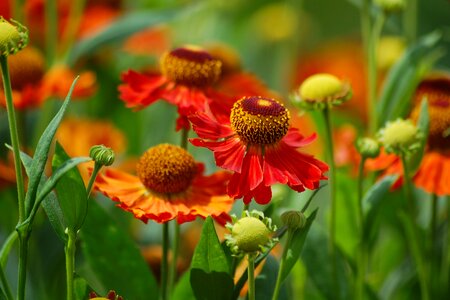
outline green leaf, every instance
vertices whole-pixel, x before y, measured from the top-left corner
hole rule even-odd
[[[176,285],[173,293],[171,296],[172,300],[173,299],[194,300],[196,300],[195,296],[192,290],[190,282],[190,272],[185,272]]]
[[[301,229],[295,231],[292,238],[290,245],[288,246],[287,255],[285,260],[285,264],[281,274],[281,282],[283,282],[287,277],[299,258],[308,233],[311,226],[317,214],[318,210],[319,209],[315,209],[307,219],[306,225]]]
[[[120,18],[99,33],[84,39],[77,43],[73,48],[68,59],[69,64],[73,64],[78,59],[84,55],[91,53],[100,47],[123,39],[138,31],[148,28],[153,25],[160,24],[171,20],[176,16],[175,11],[167,10],[169,11],[145,11],[129,13]]]
[[[75,299],[78,300],[84,300],[89,299],[89,294],[92,290],[85,279],[81,277],[76,277],[74,280],[74,289]]]
[[[4,292],[1,286],[0,287],[0,300],[7,300],[6,294]]]
[[[190,281],[194,294],[197,299],[207,299],[216,300],[225,299],[227,300],[231,298],[233,290],[233,278],[229,275],[230,267],[226,256],[221,246],[221,244],[217,236],[212,218],[208,217],[204,224],[200,240],[195,250],[191,264],[190,273]]]
[[[378,118],[379,122],[376,126],[381,127],[386,122],[403,116],[407,113],[412,95],[425,72],[430,68],[438,56],[438,52],[433,51],[442,37],[441,33],[435,31],[423,37],[414,45],[410,47],[402,57],[392,68],[388,74],[384,85],[381,94],[377,107]]]
[[[72,168],[64,174],[57,184],[56,187],[57,196],[63,213],[66,225],[75,231],[81,228],[82,224],[86,215],[87,205],[87,195],[85,186],[82,178],[77,168]],[[71,160],[59,143],[56,143],[55,152],[52,162],[53,171],[55,172],[65,165]],[[86,162],[92,159],[86,158]]]
[[[25,199],[25,205],[26,215],[28,216],[33,208],[36,197],[38,187],[45,168],[45,165],[47,161],[49,149],[57,129],[61,121],[69,103],[73,90],[78,79],[78,76],[73,82],[68,94],[60,109],[44,131],[38,142],[32,162],[28,172],[29,181],[28,183],[28,187]]]
[[[407,158],[408,164],[412,174],[416,172],[419,167],[425,152],[426,145],[429,132],[429,119],[428,102],[426,98],[423,98],[421,104],[419,118],[417,124],[418,129],[420,130],[423,135],[423,141],[420,148],[412,155]]]
[[[80,231],[80,235],[82,242],[82,250],[87,263],[101,284],[107,290],[98,292],[105,293],[110,289],[114,290],[125,299],[146,300],[158,300],[158,286],[154,278],[134,241],[129,236],[95,201],[91,201],[85,223]]]
[[[255,280],[255,298],[259,300],[271,300],[275,288],[279,266],[278,261],[271,255],[269,255],[266,260],[264,264],[263,268],[260,274],[258,274]],[[286,289],[282,286],[279,293],[278,300],[288,300],[287,296]]]

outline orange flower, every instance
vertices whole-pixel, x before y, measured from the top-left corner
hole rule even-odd
[[[418,87],[415,94],[411,116],[412,120],[417,120],[420,109],[420,103],[425,96],[428,100],[430,129],[427,142],[427,148],[419,168],[413,178],[415,185],[430,193],[440,196],[445,195],[450,195],[450,154],[450,137],[447,132],[450,127],[450,74],[438,74],[429,77],[422,81]],[[381,154],[377,159],[369,161],[368,168],[373,169],[385,169],[383,175],[394,174],[401,175],[393,187],[401,185],[403,177],[403,172],[400,159],[394,155]]]
[[[159,26],[153,26],[133,34],[127,39],[125,41],[123,45],[123,50],[129,53],[136,55],[140,55],[147,56],[151,55],[160,56],[166,51],[170,48],[171,42],[170,31],[168,26],[161,25]]]
[[[165,223],[173,219],[180,223],[192,221],[199,217],[205,218],[212,215],[220,224],[224,224],[231,219],[227,213],[231,208],[234,200],[226,195],[226,186],[230,177],[229,173],[219,172],[209,176],[203,176],[204,168],[203,164],[195,162],[191,154],[179,147],[167,144],[161,144],[146,151],[141,158],[136,168],[137,176],[113,169],[107,169],[104,174],[99,175],[95,185],[96,189],[102,192],[114,201],[119,202],[118,206],[123,209],[132,213],[137,218],[145,222],[150,219],[160,223]]]
[[[121,15],[121,11],[120,7],[112,5],[108,5],[104,3],[95,3],[99,1],[90,1],[84,11],[83,15],[78,31],[78,38],[85,38],[93,35],[99,32]]]
[[[70,157],[80,156],[89,156],[90,148],[94,145],[100,145],[102,144],[113,149],[117,156],[125,151],[126,141],[124,134],[111,123],[107,121],[82,119],[76,118],[68,118],[62,122],[56,133],[56,139],[63,147]],[[82,176],[86,182],[89,178],[88,168],[93,166],[93,162],[80,165],[79,169]]]

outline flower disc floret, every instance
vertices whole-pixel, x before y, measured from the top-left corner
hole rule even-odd
[[[385,148],[388,153],[392,153],[393,152],[399,154],[402,152],[415,151],[420,145],[422,135],[417,127],[413,124],[411,120],[406,120],[398,119],[392,122],[388,122],[386,126],[382,129],[380,131],[378,135],[380,141]]]
[[[161,59],[161,72],[172,81],[189,86],[195,86],[202,87],[211,85],[218,80],[221,74],[221,62],[213,57],[207,52],[202,50],[190,48],[179,48],[164,54]]]
[[[141,157],[137,167],[137,175],[146,188],[151,191],[163,194],[174,194],[186,191],[190,185],[197,172],[197,166],[192,155],[180,147],[168,144],[162,144],[151,148]]]
[[[288,131],[289,127],[290,116],[289,112],[284,106],[284,105],[273,99],[260,97],[245,97],[235,103],[231,111],[230,119],[232,128],[239,136],[242,140],[249,144],[268,145],[276,143],[284,137]]]
[[[22,25],[18,22],[11,20],[12,24],[4,19],[5,18],[0,17],[0,55],[5,56],[12,54],[14,54],[22,49],[27,45],[28,41],[28,30]]]

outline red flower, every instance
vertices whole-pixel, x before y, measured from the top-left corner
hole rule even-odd
[[[315,134],[305,139],[295,128],[289,128],[290,115],[287,109],[281,104],[273,99],[258,97],[245,97],[235,103],[228,122],[219,122],[213,117],[205,113],[197,113],[189,118],[193,125],[194,130],[201,138],[191,139],[191,143],[196,146],[205,147],[213,151],[218,166],[235,172],[234,173],[228,186],[228,195],[235,198],[242,198],[247,205],[253,197],[258,204],[268,204],[271,199],[271,185],[278,183],[286,184],[295,191],[302,192],[305,188],[312,189],[318,188],[320,179],[326,179],[325,173],[328,169],[327,165],[309,155],[299,152],[297,148],[310,144],[315,138]]]
[[[145,222],[149,219],[162,223],[175,219],[180,223],[192,221],[198,216],[204,218],[210,215],[216,219],[219,223],[224,224],[231,219],[227,213],[232,208],[233,200],[226,195],[226,187],[230,174],[226,172],[219,172],[209,176],[203,176],[203,165],[195,162],[192,156],[182,148],[167,144],[162,144],[149,149],[141,158],[137,166],[137,176],[113,169],[107,169],[105,173],[98,176],[95,187],[114,201],[119,202],[118,206],[127,211],[133,213],[135,217]]]
[[[179,117],[177,121],[177,130],[190,127],[187,121],[187,116],[198,111],[204,111],[208,109],[210,103],[215,102],[219,104],[213,108],[232,107],[232,99],[221,94],[214,90],[211,86],[219,79],[221,72],[221,62],[213,57],[208,53],[202,50],[187,48],[179,48],[163,55],[161,59],[161,74],[152,74],[146,75],[130,70],[122,75],[122,80],[126,83],[119,86],[120,95],[121,99],[125,101],[128,107],[139,108],[145,107],[152,104],[157,100],[162,99],[178,107]]]

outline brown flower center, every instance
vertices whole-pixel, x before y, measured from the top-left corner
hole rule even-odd
[[[44,74],[45,63],[44,58],[40,52],[36,49],[31,47],[27,47],[22,50],[14,55],[8,56],[8,62],[12,88],[16,90],[20,90],[24,88],[27,84],[35,84],[41,80]],[[1,86],[3,89],[3,82]],[[0,82],[2,81],[0,76]]]
[[[277,101],[269,98],[255,97],[245,97],[235,103],[232,109],[230,118],[232,127],[242,140],[250,144],[267,145],[276,143],[285,136],[289,128],[290,115],[288,110],[283,105]]]
[[[187,48],[179,48],[164,54],[161,60],[161,69],[163,74],[171,80],[177,83],[187,85],[189,86],[202,87],[210,85],[217,81],[221,73],[221,63],[219,60],[215,59],[208,53],[202,50]]]
[[[428,144],[432,149],[450,150],[450,137],[449,133],[450,123],[450,76],[443,76],[425,80],[419,85],[415,95],[415,106],[411,114],[412,119],[417,120],[420,112],[420,104],[423,98],[428,99],[429,121],[429,129]]]
[[[151,148],[143,154],[137,166],[137,174],[143,184],[150,190],[158,193],[169,194],[184,192],[190,185],[197,172],[197,167],[193,156],[180,147],[168,144],[162,144]]]

